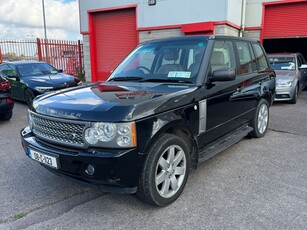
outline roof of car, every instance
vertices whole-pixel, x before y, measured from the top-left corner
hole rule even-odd
[[[145,44],[155,42],[165,42],[176,41],[193,40],[202,40],[200,39],[207,40],[213,40],[221,38],[225,39],[234,40],[245,40],[251,41],[258,42],[257,40],[246,38],[232,36],[218,35],[205,36],[203,35],[195,35],[191,36],[183,36],[160,39],[157,39],[143,42],[142,44]]]
[[[9,62],[4,62],[0,64],[13,64],[14,65],[27,64],[42,63],[46,63],[42,61],[7,61]]]
[[[298,55],[300,53],[269,53],[266,55],[273,57],[293,57]]]

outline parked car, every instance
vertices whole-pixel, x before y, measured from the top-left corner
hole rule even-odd
[[[95,185],[107,192],[136,193],[140,199],[154,205],[165,206],[176,200],[183,190],[188,178],[190,168],[196,168],[199,163],[226,149],[247,135],[254,137],[263,137],[267,131],[269,120],[269,107],[273,102],[275,94],[275,73],[270,67],[263,47],[257,42],[235,37],[192,36],[152,41],[141,44],[117,67],[106,82],[93,84],[37,97],[29,113],[29,125],[22,130],[21,137],[25,153],[31,158],[53,172]]]
[[[82,83],[81,81],[73,76],[62,73],[62,70],[57,70],[56,68],[45,62],[41,62],[35,61],[30,62],[22,61],[24,62],[18,61],[20,62],[7,62],[0,65],[0,73],[9,80],[12,88],[12,98],[26,102],[30,107],[34,98],[38,95],[48,92],[65,88],[76,86]]]
[[[11,91],[10,82],[4,78],[0,75],[0,120],[10,120],[12,116],[13,112],[14,103],[12,99],[11,98]]]
[[[288,101],[294,104],[297,102],[298,94],[306,87],[307,81],[307,65],[305,60],[303,56],[299,53],[281,53],[277,54],[268,54],[271,66],[275,71],[277,76],[276,79],[276,94],[275,101]]]

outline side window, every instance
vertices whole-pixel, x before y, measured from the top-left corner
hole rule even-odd
[[[4,76],[15,75],[16,75],[16,73],[15,69],[10,68],[8,65],[3,65],[2,67],[1,65],[0,72],[0,73],[4,75]]]
[[[240,61],[240,74],[245,74],[254,72],[257,70],[256,65],[256,61],[252,52],[250,44],[247,42],[236,42],[236,46],[238,53]]]
[[[264,70],[269,68],[269,66],[267,60],[266,60],[264,52],[260,45],[255,43],[254,45],[253,43],[253,46],[255,53],[257,61],[258,61],[260,70]]]
[[[233,45],[231,41],[216,41],[214,44],[214,46],[210,62],[211,66],[211,70],[212,72],[219,69],[228,68],[235,68],[235,59]]]

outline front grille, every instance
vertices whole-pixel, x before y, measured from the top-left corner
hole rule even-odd
[[[86,123],[72,121],[64,119],[60,119],[48,117],[43,116],[32,113],[33,125],[33,133],[39,138],[52,142],[59,143],[72,146],[76,146],[80,147],[84,146],[83,135],[83,131],[86,127]]]

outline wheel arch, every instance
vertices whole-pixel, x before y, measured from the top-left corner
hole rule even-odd
[[[195,141],[193,133],[191,129],[188,125],[187,123],[183,122],[183,120],[173,120],[163,125],[160,129],[156,131],[150,139],[150,141],[140,149],[142,153],[146,155],[151,147],[159,138],[162,134],[166,133],[173,134],[179,137],[185,141],[187,145],[190,152],[189,152],[191,159],[191,168],[195,169],[197,168],[198,160],[198,153],[197,142]]]

